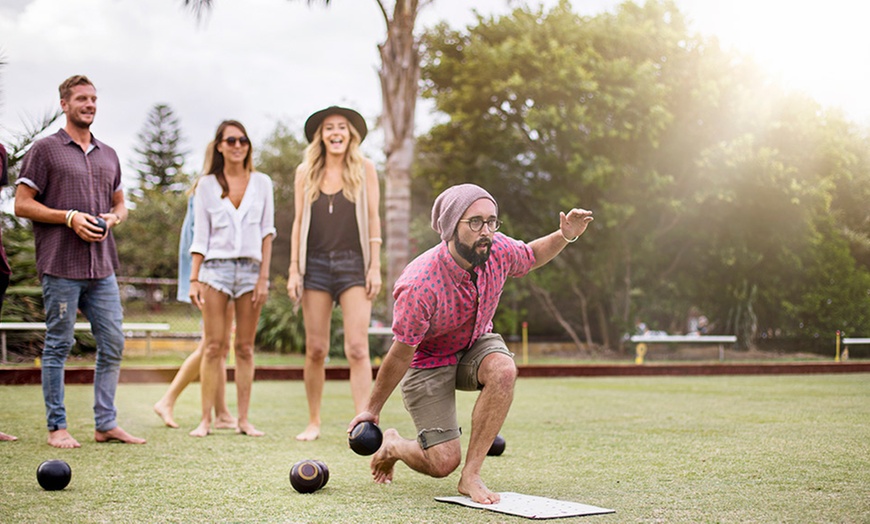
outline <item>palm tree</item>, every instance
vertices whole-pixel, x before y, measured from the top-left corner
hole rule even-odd
[[[395,0],[392,4],[392,14],[383,0],[375,0],[385,22],[387,33],[386,40],[378,46],[381,57],[381,66],[379,70],[383,107],[380,123],[384,131],[384,150],[386,165],[385,208],[387,269],[386,282],[388,311],[392,311],[392,296],[390,291],[401,272],[407,264],[409,256],[410,190],[410,173],[414,157],[415,139],[413,132],[420,74],[419,42],[414,35],[415,24],[420,11],[435,0]],[[184,0],[185,6],[191,8],[198,17],[212,8],[216,0]],[[307,0],[309,5],[319,2],[327,7],[331,0]]]

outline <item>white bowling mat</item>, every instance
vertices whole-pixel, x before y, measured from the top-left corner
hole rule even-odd
[[[434,497],[438,502],[446,502],[513,515],[534,519],[547,519],[616,513],[614,509],[608,509],[584,504],[510,492],[502,492],[500,502],[496,504],[479,504],[464,496]]]

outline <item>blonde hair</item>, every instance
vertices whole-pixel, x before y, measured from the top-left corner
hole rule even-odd
[[[348,126],[350,133],[350,139],[344,159],[344,165],[342,171],[342,193],[350,202],[355,202],[361,187],[365,180],[365,173],[364,158],[360,151],[361,136],[356,128],[348,120]],[[322,139],[322,123],[318,127],[314,136],[316,137],[306,148],[302,166],[305,195],[311,203],[320,196],[320,187],[325,174],[326,147]]]

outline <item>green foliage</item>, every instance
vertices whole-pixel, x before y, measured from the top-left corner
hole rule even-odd
[[[177,277],[178,249],[181,228],[186,211],[188,198],[185,192],[191,184],[191,177],[183,171],[185,152],[180,149],[182,141],[180,123],[169,106],[157,103],[150,111],[146,122],[138,136],[140,142],[135,149],[140,158],[135,163],[140,185],[127,193],[131,208],[129,219],[113,231],[116,240],[121,267],[119,274],[126,276],[160,278],[173,278]]]
[[[280,353],[305,353],[305,337],[304,322],[301,308],[291,301],[286,290],[286,278],[277,276],[270,291],[269,299],[262,309],[257,329],[256,344],[259,349],[266,351],[274,351]],[[340,308],[336,306],[333,310],[330,329],[330,345],[329,356],[335,356],[344,355],[344,350],[342,332],[342,313]]]
[[[307,144],[292,133],[286,124],[278,122],[275,129],[262,146],[255,149],[257,169],[269,175],[273,182],[275,206],[275,224],[278,234],[273,243],[271,270],[272,275],[286,275],[290,260],[290,239],[295,210],[294,201],[294,180],[296,167],[302,162],[304,150]]]
[[[448,185],[472,180],[488,188],[497,197],[506,235],[532,240],[558,227],[557,211],[580,207],[594,210],[596,219],[582,239],[528,279],[544,292],[535,294],[543,308],[521,302],[533,328],[555,334],[566,321],[576,333],[591,330],[593,338],[612,348],[637,318],[671,332],[683,333],[687,311],[694,305],[710,318],[716,332],[738,333],[744,346],[750,346],[766,328],[791,336],[849,324],[851,329],[868,329],[861,314],[845,313],[848,308],[865,311],[863,277],[870,262],[870,219],[865,205],[870,192],[870,158],[867,133],[803,96],[787,93],[760,72],[749,58],[721,50],[716,41],[689,34],[682,15],[671,1],[649,0],[641,6],[627,1],[614,12],[583,18],[565,0],[550,9],[522,7],[503,17],[483,19],[462,31],[439,26],[423,36],[423,93],[446,118],[418,141],[419,161],[414,177],[415,205],[421,207]],[[857,289],[854,293],[822,291],[826,277],[806,287],[808,267],[820,277],[833,268],[844,272],[841,286]],[[842,306],[835,313],[816,294],[821,292]]]
[[[133,196],[131,200],[135,207],[131,206],[129,219],[113,230],[121,264],[120,275],[139,277],[166,278],[176,278],[178,269],[178,250],[181,228],[187,207],[187,196],[184,192],[164,191],[155,188],[143,190],[140,196]]]
[[[149,113],[145,125],[138,135],[140,143],[133,149],[140,157],[134,164],[141,184],[141,188],[136,188],[133,193],[141,196],[141,190],[153,190],[180,192],[186,190],[189,184],[188,178],[182,171],[184,165],[186,152],[180,148],[183,141],[179,120],[169,105],[163,104],[156,104]]]

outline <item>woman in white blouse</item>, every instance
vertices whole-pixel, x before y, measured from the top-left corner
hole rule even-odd
[[[236,319],[235,351],[238,418],[237,432],[254,437],[265,434],[252,426],[248,416],[254,372],[253,352],[256,329],[261,309],[268,296],[272,242],[275,235],[273,189],[271,178],[253,170],[252,147],[244,127],[237,121],[228,120],[221,123],[210,146],[213,156],[210,168],[197,184],[194,199],[194,235],[191,247],[192,260],[190,296],[192,302],[202,310],[204,329],[204,352],[200,372],[202,395],[202,420],[198,427],[190,432],[191,436],[203,437],[210,434],[215,393],[220,384],[221,364],[227,357],[229,349],[226,309],[229,301],[233,299]]]

